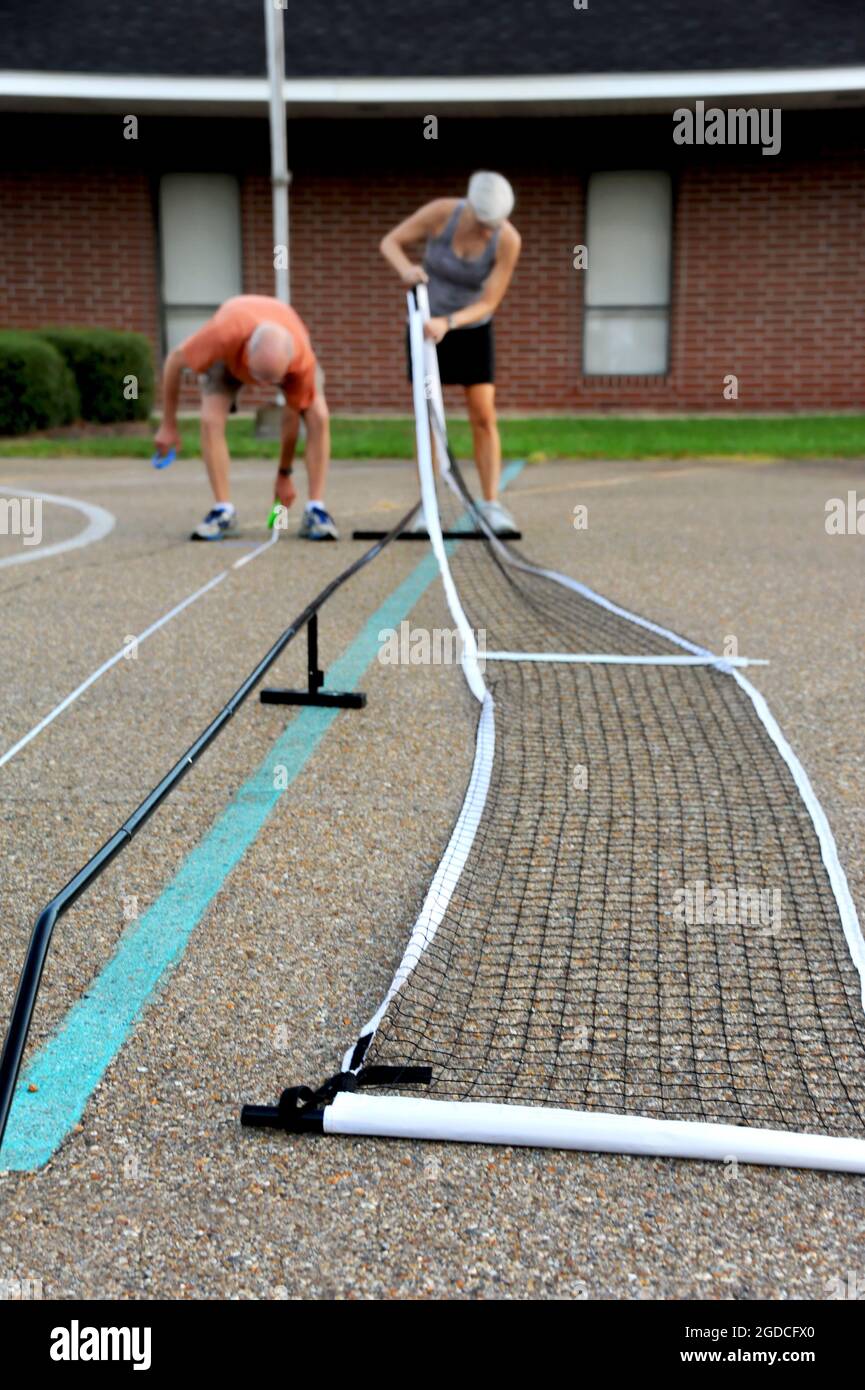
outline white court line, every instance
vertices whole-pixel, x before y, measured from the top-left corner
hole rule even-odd
[[[123,658],[129,647],[128,641],[71,692],[42,719],[0,757],[0,768],[7,763],[99,679]],[[140,644],[225,579],[232,572],[227,568],[188,596],[135,637],[135,642]],[[266,542],[232,565],[231,569],[239,568],[270,547],[279,536],[275,533],[274,538]]]
[[[716,665],[723,668],[742,667],[753,665],[769,665],[768,660],[743,657],[723,657],[710,654],[704,656],[671,654],[659,655],[634,655],[599,653],[556,653],[501,651],[479,651],[479,657],[488,661],[541,662],[566,663],[614,664],[694,666],[705,665]]]
[[[279,538],[279,532],[275,527],[273,533],[270,539],[260,545],[238,560],[232,565],[232,569],[240,569],[265,550],[277,542]]]
[[[83,547],[100,540],[114,528],[116,519],[114,515],[102,507],[71,498],[32,490],[24,487],[14,487],[1,485],[0,493],[19,497],[24,496],[77,510],[87,517],[88,523],[83,530],[72,538],[46,546],[37,545],[0,559],[0,568],[47,558],[69,550]]]

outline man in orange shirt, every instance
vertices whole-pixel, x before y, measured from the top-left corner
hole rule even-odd
[[[192,534],[191,540],[218,540],[237,527],[236,514],[229,493],[229,455],[226,438],[226,424],[229,413],[236,409],[236,396],[243,385],[266,384],[279,387],[285,397],[279,465],[275,485],[275,498],[287,508],[297,499],[292,474],[300,414],[304,417],[307,433],[306,455],[309,495],[301,523],[300,535],[311,540],[338,540],[337,528],[322,502],[330,457],[329,415],[321,384],[322,378],[304,323],[291,307],[270,296],[241,295],[227,300],[210,320],[167,355],[163,376],[163,419],[154,441],[161,455],[179,446],[177,414],[182,369],[191,369],[202,376],[201,447],[214,497],[214,505]]]

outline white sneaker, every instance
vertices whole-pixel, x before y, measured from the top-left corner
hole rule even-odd
[[[516,533],[518,529],[516,522],[512,515],[499,500],[478,500],[477,506],[492,531],[498,536]]]
[[[237,530],[238,525],[234,506],[230,504],[217,504],[208,513],[203,520],[191,533],[190,539],[200,541],[219,541],[227,534]]]
[[[332,517],[324,507],[317,504],[307,503],[302,518],[298,534],[302,538],[315,541],[335,541],[339,539],[338,532]]]

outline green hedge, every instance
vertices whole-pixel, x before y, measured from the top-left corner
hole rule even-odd
[[[150,344],[144,335],[97,328],[70,327],[39,329],[39,336],[47,341],[62,355],[75,377],[81,401],[81,415],[85,421],[109,423],[148,419],[154,403],[154,368]],[[126,398],[131,376],[137,380],[137,398]]]
[[[17,435],[67,424],[80,416],[80,398],[73,373],[60,354],[49,342],[30,332],[9,330],[0,332],[0,434]]]

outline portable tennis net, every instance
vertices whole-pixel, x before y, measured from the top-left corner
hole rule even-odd
[[[804,770],[741,666],[615,604],[572,579],[536,567],[489,531],[449,450],[435,352],[422,334],[428,307],[422,286],[408,303],[423,508],[450,612],[462,638],[462,668],[479,710],[474,762],[464,803],[386,997],[345,1054],[341,1071],[319,1088],[290,1087],[276,1107],[246,1106],[243,1122],[298,1131],[476,1141],[865,1171],[865,946],[832,833]],[[441,533],[463,529],[486,538],[444,545]]]

